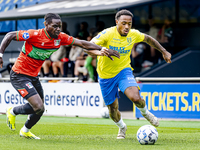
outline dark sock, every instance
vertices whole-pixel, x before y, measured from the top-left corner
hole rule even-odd
[[[53,76],[55,77],[59,77],[59,72],[58,74],[54,74]]]
[[[44,77],[49,77],[49,73],[44,73]]]
[[[87,81],[87,74],[85,77],[83,74],[83,81]]]
[[[30,114],[28,117],[27,122],[26,120],[25,126],[29,129],[31,129],[40,119],[42,115],[38,115],[34,113],[35,114]]]
[[[13,108],[13,110],[14,114],[18,115],[19,114],[30,114],[34,113],[34,111],[32,107],[29,103],[25,103],[27,104],[19,106]]]

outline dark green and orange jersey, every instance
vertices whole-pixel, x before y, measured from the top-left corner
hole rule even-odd
[[[26,30],[28,31],[23,30],[17,31],[16,36],[16,40],[19,41],[25,41],[23,47],[22,46],[22,51],[19,56],[12,69],[14,71],[17,73],[23,74],[31,76],[37,76],[40,70],[45,59],[49,58],[51,54],[59,49],[61,45],[71,45],[75,42],[73,37],[61,32],[58,37],[57,39],[51,38],[45,29],[40,29],[38,30]]]

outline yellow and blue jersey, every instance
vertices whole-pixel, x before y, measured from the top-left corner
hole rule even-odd
[[[134,44],[140,42],[144,40],[144,34],[138,31],[139,30],[131,29],[129,32],[127,36],[121,36],[117,30],[117,28],[115,25],[114,27],[108,28],[99,33],[97,36],[92,39],[92,42],[103,47],[107,47],[106,48],[118,51],[120,54],[120,59],[116,58],[118,57],[113,57],[114,61],[113,61],[109,58],[105,56],[99,56],[97,57],[98,61],[97,67],[97,71],[100,78],[107,79],[115,77],[119,72],[125,68],[131,68],[130,61],[131,50],[132,50]]]

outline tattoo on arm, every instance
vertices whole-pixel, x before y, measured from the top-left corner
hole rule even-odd
[[[143,42],[145,42],[151,46],[152,47],[156,49],[162,53],[162,52],[166,51],[165,48],[162,47],[159,42],[150,36],[146,34],[145,33],[145,37]]]

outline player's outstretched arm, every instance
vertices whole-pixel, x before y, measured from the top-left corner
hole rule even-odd
[[[152,37],[146,34],[145,33],[145,37],[143,42],[146,42],[148,44],[152,47],[156,49],[162,53],[163,57],[167,63],[171,63],[171,55],[165,48],[161,46],[159,42]]]
[[[107,56],[108,57],[112,60],[115,60],[110,56],[116,56],[114,57],[120,58],[120,56],[118,52],[114,50],[105,48],[104,46],[100,51],[98,50],[92,50],[84,51],[90,55],[95,56]]]
[[[102,48],[102,47],[91,42],[90,42],[83,40],[75,39],[74,45],[81,47],[84,49],[86,49],[86,53],[87,52],[91,55],[97,55],[106,56],[110,58],[112,60],[114,59],[110,56],[115,56],[119,58],[120,58],[120,56],[118,52],[116,51],[114,51],[110,49]],[[98,52],[99,50],[100,52],[100,53]],[[89,51],[91,52],[88,52]],[[93,51],[95,52],[92,52]]]
[[[16,31],[12,31],[14,32],[10,32],[5,35],[1,43],[0,48],[0,67],[1,69],[3,65],[3,61],[2,57],[5,50],[10,43],[11,41],[16,39]]]
[[[103,48],[100,46],[95,44],[88,41],[76,39],[75,38],[74,45],[84,48],[82,49],[91,50],[100,50]]]

